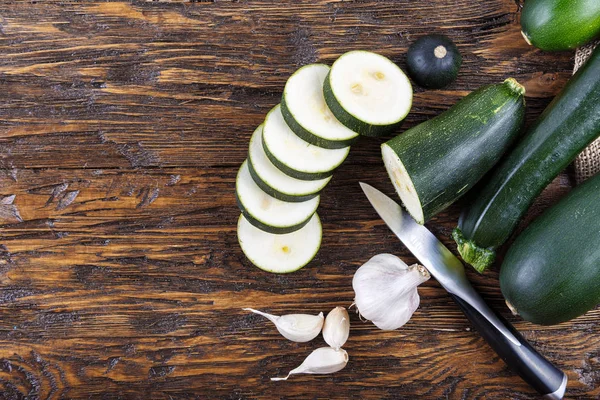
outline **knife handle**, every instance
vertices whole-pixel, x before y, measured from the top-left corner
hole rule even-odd
[[[499,315],[495,313],[498,318],[514,336],[521,345],[517,345],[511,341],[477,310],[457,295],[450,294],[476,329],[494,350],[515,373],[519,375],[522,379],[546,398],[559,400],[563,398],[567,384],[567,376],[560,370],[535,350],[517,331],[512,325]]]

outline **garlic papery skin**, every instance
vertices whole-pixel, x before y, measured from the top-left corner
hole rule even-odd
[[[317,315],[297,314],[291,314],[282,316],[278,316],[266,313],[250,308],[244,308],[243,310],[252,312],[263,316],[273,322],[280,333],[282,335],[290,341],[299,342],[307,342],[315,338],[320,332],[323,326],[324,321],[324,317],[322,312]]]
[[[343,307],[337,307],[330,311],[325,319],[322,332],[323,337],[326,343],[334,349],[339,350],[346,342],[349,336],[350,328],[350,322],[347,310]]]
[[[353,278],[352,286],[355,292],[355,303],[361,316],[373,322],[381,330],[395,330],[408,322],[414,312],[418,307],[420,302],[417,287],[430,278],[429,272],[422,266],[416,264],[408,266],[399,258],[390,254],[380,254],[373,257],[357,270]]]
[[[287,380],[291,375],[298,374],[327,374],[337,372],[341,370],[347,365],[349,358],[347,352],[343,349],[336,350],[330,347],[323,347],[315,350],[306,358],[300,366],[290,371],[286,377],[281,378],[277,377],[270,380],[277,381]]]

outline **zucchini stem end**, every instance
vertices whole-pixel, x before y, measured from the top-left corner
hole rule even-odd
[[[477,272],[482,273],[491,265],[493,264],[496,255],[494,250],[480,247],[474,241],[467,239],[459,228],[455,228],[452,233],[453,238],[457,244],[457,248],[464,261],[472,266]]]

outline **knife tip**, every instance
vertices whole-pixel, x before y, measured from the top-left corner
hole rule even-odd
[[[362,182],[359,182],[359,184],[363,192],[368,196],[370,195],[368,194],[374,192],[375,189],[370,185],[366,183]]]

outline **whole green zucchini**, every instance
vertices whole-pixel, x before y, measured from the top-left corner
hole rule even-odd
[[[550,104],[521,141],[503,162],[491,175],[480,189],[473,202],[464,209],[453,235],[463,259],[481,273],[494,261],[496,248],[503,244],[510,236],[533,201],[546,186],[591,142],[600,135],[600,47],[594,51],[586,64],[574,75],[561,92]]]
[[[509,78],[502,83],[483,87],[471,93],[445,112],[410,129],[382,145],[382,155],[389,176],[407,210],[417,222],[422,224],[430,218],[450,205],[470,189],[495,164],[517,136],[523,123],[525,106],[523,97],[525,90],[516,80]]]
[[[521,13],[521,21],[522,33],[528,43],[547,51],[558,51],[572,49],[589,42],[600,34],[600,0],[526,0]]]
[[[560,323],[581,315],[596,306],[600,300],[600,175],[596,175],[575,189],[557,204],[544,213],[519,235],[509,250],[501,267],[500,278],[501,290],[510,308],[528,321],[545,325]]]

